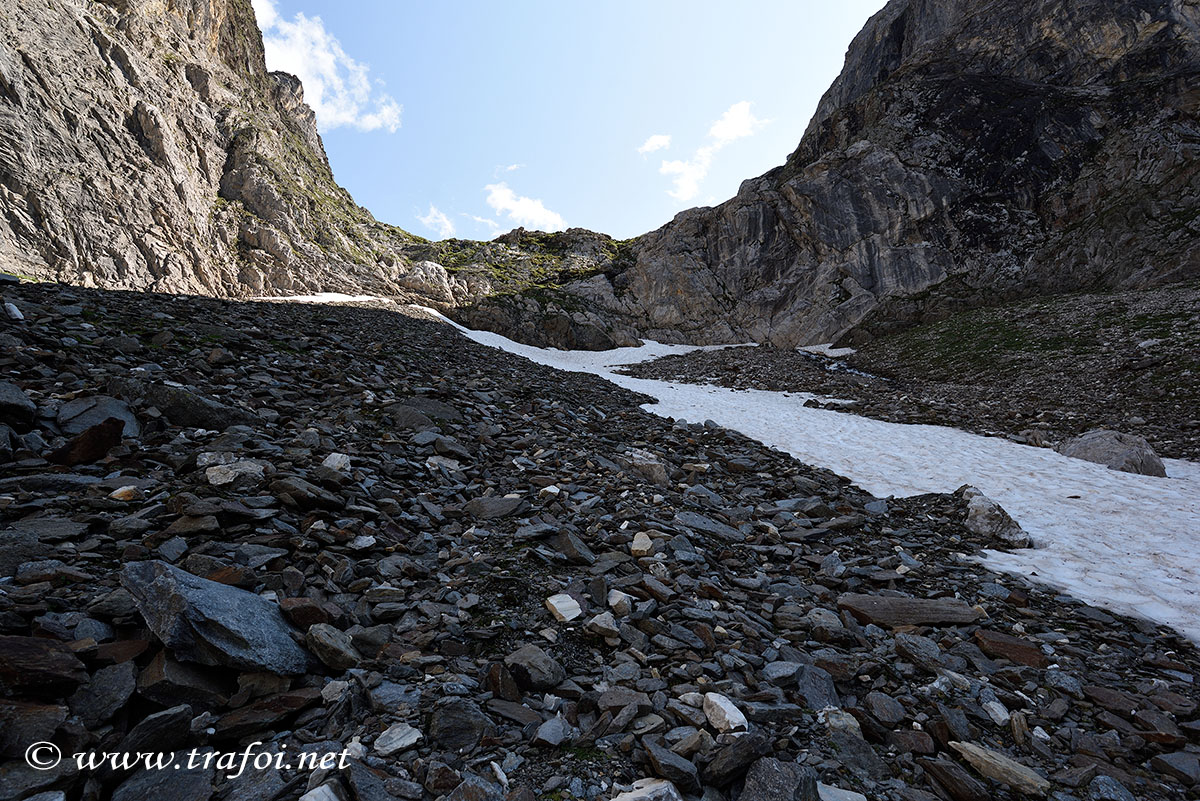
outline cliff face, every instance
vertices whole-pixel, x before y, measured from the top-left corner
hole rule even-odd
[[[849,49],[844,71],[827,92],[798,148],[782,167],[743,183],[736,197],[718,207],[689,210],[635,243],[636,263],[628,269],[566,287],[581,303],[607,316],[616,330],[668,341],[727,342],[749,339],[791,345],[850,339],[980,304],[1023,295],[1100,287],[1137,288],[1200,274],[1200,4],[1187,0],[894,0],[868,22]]]
[[[892,0],[859,34],[798,147],[783,166],[745,184],[722,206],[689,210],[658,230],[625,244],[581,229],[554,235],[515,232],[492,243],[429,243],[374,220],[334,180],[299,80],[267,71],[250,0],[31,0],[0,5],[0,269],[86,285],[225,295],[328,291],[411,294],[456,310],[460,320],[538,344],[604,348],[646,336],[667,341],[726,342],[750,339],[788,345],[862,337],[967,307],[1024,295],[1103,287],[1141,287],[1200,274],[1200,3],[1188,0]]]
[[[0,4],[0,256],[5,268],[37,277],[106,287],[230,295],[327,289],[395,290],[408,234],[377,222],[334,182],[315,124],[296,77],[266,70],[261,38],[248,0],[114,0],[110,2],[34,0]]]

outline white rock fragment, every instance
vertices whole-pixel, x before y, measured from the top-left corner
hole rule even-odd
[[[578,602],[568,594],[561,593],[549,597],[546,601],[546,607],[559,622],[568,622],[582,615],[582,610]]]
[[[868,801],[867,797],[859,793],[820,783],[818,783],[818,792],[820,801]]]
[[[1004,726],[1008,724],[1011,717],[1009,711],[1001,702],[992,700],[981,704],[984,710],[997,726]]]
[[[650,556],[653,552],[654,548],[654,544],[647,532],[643,531],[637,533],[634,537],[630,547],[631,553],[635,558],[640,558]]]
[[[720,732],[743,731],[748,730],[748,722],[745,716],[728,697],[717,693],[709,692],[704,694],[703,710],[711,725]]]
[[[350,457],[346,454],[334,452],[328,455],[322,462],[323,466],[341,473],[345,473],[349,471],[351,463]]]
[[[385,757],[412,747],[423,739],[423,734],[417,729],[404,722],[399,722],[391,726],[377,738],[374,745],[376,752]]]
[[[343,801],[342,796],[337,791],[335,787],[332,783],[325,783],[307,792],[300,797],[299,801]]]
[[[219,464],[207,468],[205,472],[206,479],[211,486],[222,486],[241,481],[245,483],[257,482],[263,479],[265,470],[264,466],[258,462],[250,460],[241,460],[226,464]]]
[[[607,611],[596,615],[588,621],[585,627],[588,632],[592,633],[605,638],[615,638],[620,636],[620,630],[612,613]]]
[[[1013,547],[1023,548],[1030,547],[1031,543],[1029,536],[1021,527],[1001,506],[974,487],[967,486],[963,491],[963,497],[967,502],[968,515],[964,525],[970,531],[981,536],[997,539]]]
[[[633,783],[631,789],[614,797],[611,801],[683,801],[683,797],[675,786],[671,782],[664,779],[644,778]]]

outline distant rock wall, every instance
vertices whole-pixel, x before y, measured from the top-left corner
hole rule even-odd
[[[743,183],[736,197],[717,207],[689,210],[635,242],[636,264],[618,274],[569,289],[614,327],[665,341],[730,342],[751,339],[787,346],[859,338],[963,308],[1025,295],[1101,287],[1134,288],[1200,275],[1200,6],[1190,0],[894,0],[868,22],[849,49],[844,70],[827,92],[798,148],[782,167]]]

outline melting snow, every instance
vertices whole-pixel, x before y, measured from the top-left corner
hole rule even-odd
[[[613,368],[699,348],[655,343],[601,352],[547,350],[523,345],[492,333],[469,330],[448,321],[470,339],[562,370],[595,374],[626,388],[657,398],[659,402],[642,407],[654,414],[697,422],[710,420],[784,451],[804,462],[834,470],[878,497],[953,491],[963,484],[972,484],[1003,506],[1033,538],[1038,547],[1009,553],[987,551],[985,563],[991,568],[1034,577],[1093,604],[1167,624],[1200,642],[1200,463],[1164,459],[1170,479],[1124,473],[1001,438],[983,437],[947,427],[895,424],[839,412],[803,407],[808,394],[734,390],[635,378],[615,373]]]
[[[351,295],[333,292],[328,293],[320,293],[309,295],[281,296],[267,296],[251,298],[256,301],[273,301],[307,303],[342,303],[347,302],[388,301],[388,299],[376,296],[366,295]]]

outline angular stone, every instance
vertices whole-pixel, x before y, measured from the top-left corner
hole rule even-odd
[[[718,787],[723,787],[744,774],[757,759],[771,753],[771,741],[763,733],[753,732],[740,737],[720,749],[702,772],[703,780]]]
[[[210,709],[224,706],[233,693],[233,688],[213,675],[213,671],[206,671],[193,664],[178,662],[168,656],[165,651],[160,651],[142,671],[138,678],[137,688],[140,694],[157,703],[165,705],[188,704],[203,709]]]
[[[203,756],[196,760],[198,767],[190,767],[187,752],[180,751],[171,755],[171,768],[159,770],[153,769],[143,769],[126,779],[112,794],[112,801],[146,801],[153,798],[162,801],[207,801],[212,797],[215,771],[212,760],[208,760],[210,767],[205,769]]]
[[[906,712],[902,704],[891,697],[879,691],[871,691],[864,699],[865,708],[878,720],[886,726],[893,727],[899,724],[906,716]]]
[[[520,687],[529,690],[550,690],[559,685],[567,677],[564,667],[538,646],[529,644],[505,656],[505,664]]]
[[[630,790],[621,793],[613,797],[611,801],[683,801],[683,797],[675,786],[668,780],[645,778],[634,782]]]
[[[475,498],[465,504],[463,508],[469,514],[478,519],[487,520],[495,519],[509,516],[515,513],[525,502],[520,498],[487,496]]]
[[[310,656],[292,640],[291,629],[275,604],[249,592],[194,576],[164,562],[149,561],[129,563],[120,573],[122,585],[130,592],[139,611],[160,640],[180,658],[208,665],[221,665],[246,670],[288,674],[303,673],[308,669]]]
[[[546,599],[545,605],[557,621],[568,622],[578,617],[583,613],[578,601],[567,593],[559,593]]]
[[[901,633],[895,636],[895,649],[898,656],[930,672],[935,672],[941,668],[941,650],[936,642],[926,637]]]
[[[175,425],[209,430],[222,431],[234,425],[253,425],[259,422],[258,418],[247,410],[221,403],[182,388],[158,384],[149,384],[130,379],[114,378],[109,381],[109,391],[126,398],[139,400],[158,409]]]
[[[404,722],[399,722],[394,724],[377,737],[374,744],[374,750],[382,756],[386,757],[417,745],[423,738],[423,734],[417,729]]]
[[[870,595],[847,593],[838,597],[838,606],[849,611],[859,622],[890,626],[953,624],[964,624],[973,622],[982,616],[982,612],[970,606],[961,600],[952,598],[926,599]]]
[[[0,381],[0,420],[9,425],[19,433],[27,431],[32,427],[36,419],[37,406],[20,387],[10,381]]]
[[[748,722],[745,716],[737,706],[727,697],[717,693],[709,692],[704,694],[703,709],[710,723],[719,733],[748,730]]]
[[[133,662],[125,662],[98,670],[92,676],[89,682],[79,688],[69,701],[72,711],[91,729],[108,720],[125,705],[136,689],[137,669]]]
[[[1152,758],[1150,763],[1152,768],[1176,779],[1189,786],[1200,783],[1200,754],[1189,752],[1182,751],[1168,754],[1160,754]]]
[[[971,743],[951,742],[949,746],[956,751],[982,775],[1002,784],[1006,784],[1020,792],[1028,795],[1045,796],[1050,786],[1049,781],[1025,766],[998,752]]]
[[[984,537],[989,541],[998,541],[1011,547],[1020,548],[1028,548],[1031,543],[1029,536],[1020,526],[1001,506],[977,489],[969,486],[961,490],[962,496],[967,503],[967,518],[964,524],[968,531]]]
[[[924,758],[917,761],[953,801],[993,801],[993,796],[985,785],[972,777],[961,767],[955,763],[945,759]]]
[[[270,491],[289,505],[295,506],[302,510],[312,510],[321,509],[331,511],[336,511],[345,507],[345,502],[336,495],[303,479],[293,476],[289,476],[272,481],[270,485]]]
[[[0,690],[25,696],[40,697],[60,697],[70,693],[89,678],[84,665],[71,650],[58,641],[37,637],[10,636],[0,635]]]
[[[97,395],[70,400],[61,406],[57,415],[57,423],[66,435],[77,435],[112,418],[120,419],[123,424],[122,436],[137,438],[141,433],[140,425],[129,404],[109,396]]]
[[[998,659],[1006,659],[1011,662],[1037,668],[1043,668],[1049,663],[1039,646],[1033,643],[1004,633],[979,628],[974,635],[976,642],[981,650],[990,657]]]
[[[685,793],[698,794],[701,789],[699,773],[693,763],[662,746],[656,737],[648,737],[643,742],[651,765],[657,775],[671,782]]]
[[[559,714],[542,723],[538,726],[531,743],[536,746],[555,748],[559,746],[570,739],[574,730],[572,726]]]
[[[474,702],[465,699],[455,698],[436,707],[430,720],[429,735],[432,740],[443,748],[458,752],[474,748],[482,738],[495,733],[495,726]]]
[[[308,647],[324,664],[337,671],[349,670],[359,663],[361,656],[346,633],[326,623],[318,623],[311,626],[307,632],[305,638]]]
[[[827,671],[814,665],[803,665],[797,674],[797,694],[804,702],[807,707],[815,711],[839,706],[840,699],[832,677]]]
[[[786,763],[774,758],[762,758],[757,760],[750,767],[745,778],[741,797],[758,801],[820,801],[816,771],[811,768],[791,763]]]
[[[20,758],[31,744],[37,742],[50,741],[58,728],[66,719],[70,710],[65,706],[57,704],[43,704],[17,700],[0,699],[0,757],[11,758]]]

